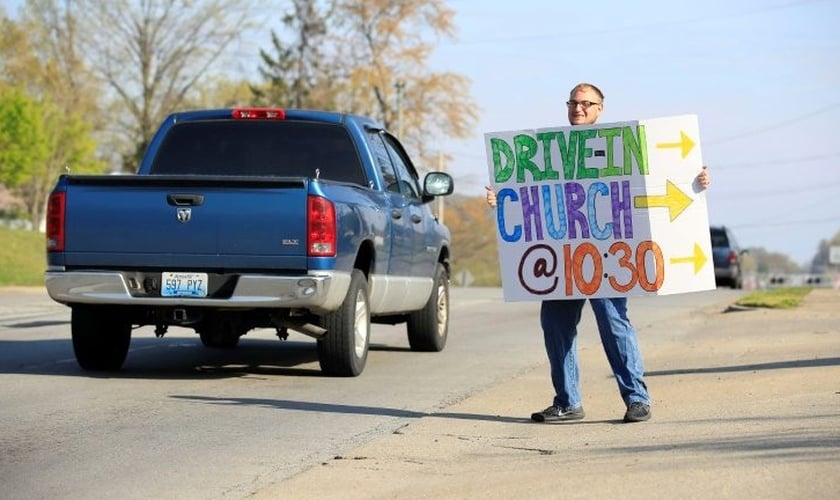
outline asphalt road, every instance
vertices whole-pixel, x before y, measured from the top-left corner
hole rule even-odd
[[[278,341],[268,329],[248,334],[234,351],[206,350],[192,331],[173,329],[162,339],[155,338],[151,328],[136,329],[124,370],[114,375],[91,375],[77,368],[69,336],[69,309],[51,302],[41,290],[0,290],[0,481],[5,499],[188,498],[205,499],[242,498],[370,441],[389,434],[421,418],[534,369],[545,361],[538,321],[538,303],[502,303],[500,289],[453,288],[449,344],[442,353],[411,353],[403,327],[375,326],[366,372],[356,378],[331,378],[320,376],[314,340],[292,334],[287,341]],[[631,299],[631,318],[642,336],[673,335],[681,321],[712,306],[729,304],[742,292],[719,290],[681,295]],[[598,343],[592,315],[587,311],[582,324],[581,347]]]

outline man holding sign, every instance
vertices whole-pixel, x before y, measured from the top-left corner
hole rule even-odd
[[[566,299],[548,299],[542,301],[540,317],[555,395],[551,406],[530,416],[535,422],[549,422],[579,420],[585,417],[579,387],[579,371],[577,357],[577,328],[586,298],[575,297]],[[595,315],[602,344],[626,407],[624,422],[648,421],[651,415],[651,399],[643,378],[644,368],[636,332],[628,318],[626,296],[588,298]],[[595,124],[603,110],[604,94],[594,85],[582,82],[572,89],[567,105],[569,123],[574,126]],[[550,188],[544,188],[542,200],[536,187],[531,192],[524,188],[521,194],[537,193],[528,203],[550,202]],[[704,166],[695,181],[699,189],[705,189],[711,181]],[[487,186],[486,196],[488,205],[495,208],[500,202],[493,187]],[[520,146],[516,160],[529,160],[527,146]],[[582,261],[591,256],[595,259],[601,258],[597,253],[585,254],[578,259],[576,252],[574,261]],[[549,245],[540,244],[531,248],[555,253]],[[567,145],[566,155],[574,142],[566,143],[558,139],[559,149]],[[548,134],[541,137],[544,147],[552,141]],[[569,200],[577,200],[582,197],[566,191]],[[614,201],[629,192],[629,187],[626,192],[612,195]],[[508,201],[519,195],[514,191],[509,191]],[[652,248],[661,253],[656,243],[645,242]],[[499,206],[499,221],[503,220],[503,207]],[[518,235],[502,235],[513,242]],[[527,227],[526,241],[531,238],[530,227]],[[548,215],[554,207],[547,207],[542,210]],[[538,210],[530,212],[536,218],[542,213]],[[524,287],[532,293],[542,293],[529,287]],[[589,213],[595,213],[594,205],[589,205]],[[611,142],[606,156],[612,156]],[[550,165],[549,153],[545,153],[546,162]],[[555,227],[546,231],[559,234]],[[610,136],[616,134],[609,131],[602,135]],[[630,156],[625,146],[625,160]],[[573,260],[566,254],[566,264]],[[546,176],[551,167],[545,166]],[[562,193],[562,189],[558,187],[556,193]],[[583,163],[577,164],[583,170]],[[542,230],[538,224],[535,230]],[[604,196],[605,192],[595,192]],[[604,234],[603,239],[610,237]]]

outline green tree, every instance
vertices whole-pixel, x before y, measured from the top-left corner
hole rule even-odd
[[[79,39],[85,27],[84,20],[78,18],[70,8],[73,2],[57,0],[27,0],[21,27],[26,30],[30,48],[29,52],[35,57],[34,68],[36,73],[31,81],[35,86],[30,95],[48,94],[53,102],[67,113],[76,113],[90,121],[98,133],[108,125],[101,112],[102,108],[103,85],[94,75],[81,50]]]
[[[4,97],[3,149],[5,154],[3,182],[20,201],[35,229],[39,227],[44,211],[46,199],[60,173],[70,167],[75,172],[100,172],[106,165],[95,156],[96,137],[101,137],[99,105],[99,87],[76,54],[74,44],[75,24],[71,18],[60,16],[53,0],[28,0],[26,13],[20,21],[2,19],[3,29],[0,35],[0,64],[3,70],[0,79],[0,92]]]
[[[167,114],[184,107],[201,81],[252,25],[249,21],[251,2],[240,0],[206,0],[199,2],[176,0],[66,0],[28,0],[33,5],[49,5],[56,9],[53,19],[64,19],[64,26],[86,26],[95,28],[73,31],[74,54],[83,54],[86,65],[111,91],[107,113],[111,128],[120,132],[132,147],[123,154],[123,170],[134,171],[159,124]],[[42,10],[33,7],[36,16]]]
[[[45,162],[36,166],[31,175],[18,189],[35,228],[39,226],[44,217],[47,199],[59,176],[63,173],[85,174],[103,172],[106,168],[106,163],[96,156],[97,144],[91,135],[92,125],[77,114],[68,115],[55,103],[46,102],[41,105],[41,115],[45,123],[44,130],[50,154]]]
[[[65,113],[57,104],[46,99],[36,100],[30,98],[17,89],[0,90],[0,179],[13,193],[22,199],[33,229],[39,229],[44,216],[47,198],[59,175],[65,172],[84,173],[102,172],[104,164],[95,158],[96,144],[91,137],[91,125],[76,115]]]
[[[8,88],[0,90],[0,182],[12,191],[32,176],[38,165],[43,164],[49,156],[48,144],[45,136],[43,119],[40,113],[40,106],[27,97],[20,89]]]
[[[292,0],[292,9],[282,17],[284,32],[291,41],[285,41],[275,30],[271,31],[272,53],[262,48],[260,52],[261,65],[258,70],[264,82],[251,87],[255,96],[254,105],[279,105],[284,107],[329,109],[335,106],[333,86],[337,71],[336,64],[329,54],[328,35],[329,21],[335,9],[334,2],[320,2],[316,0]]]

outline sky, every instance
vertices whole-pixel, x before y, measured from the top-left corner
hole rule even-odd
[[[820,241],[832,238],[840,229],[840,141],[832,129],[840,126],[840,0],[708,0],[703,2],[639,1],[572,2],[552,0],[520,0],[513,2],[454,0],[449,3],[457,11],[458,41],[440,44],[431,64],[437,69],[462,73],[472,80],[472,95],[480,109],[480,121],[471,139],[441,145],[455,157],[451,167],[459,193],[481,195],[488,178],[483,133],[568,125],[565,104],[571,86],[584,81],[596,84],[606,95],[600,124],[690,114],[699,116],[701,156],[713,179],[706,196],[710,224],[730,226],[742,247],[758,247],[788,255],[795,263],[807,263],[815,256]]]
[[[430,61],[431,70],[457,72],[469,78],[480,118],[470,139],[454,141],[440,140],[439,147],[454,158],[447,168],[455,176],[457,193],[481,197],[489,176],[484,151],[484,133],[567,125],[565,102],[570,88],[583,80],[598,85],[606,96],[600,124],[688,114],[697,114],[700,127],[700,150],[713,180],[706,197],[710,224],[730,226],[742,247],[759,247],[788,255],[795,263],[810,263],[820,243],[840,231],[840,142],[832,129],[840,124],[840,0],[707,0],[702,2],[605,0],[584,3],[559,0],[449,0],[448,5],[455,10],[456,41],[440,41]],[[7,13],[14,13],[21,0],[1,0]]]

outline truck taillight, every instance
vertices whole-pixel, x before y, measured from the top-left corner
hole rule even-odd
[[[57,192],[50,195],[47,206],[46,227],[46,247],[47,251],[63,251],[65,246],[65,220],[66,192]]]
[[[281,108],[237,108],[232,111],[232,117],[235,119],[262,119],[285,120],[285,110]]]
[[[736,264],[738,259],[738,255],[734,250],[730,250],[728,258],[730,265],[732,265]]]
[[[309,195],[308,199],[307,224],[307,241],[308,255],[314,257],[331,257],[336,255],[336,243],[337,235],[335,212],[334,204],[322,197]]]

